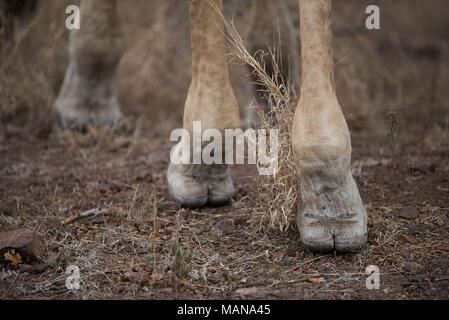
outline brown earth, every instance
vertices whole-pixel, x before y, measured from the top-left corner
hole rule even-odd
[[[104,128],[85,136],[68,132],[60,136],[55,132],[42,136],[42,128],[25,127],[19,123],[11,123],[2,128],[0,162],[2,182],[0,189],[1,206],[0,231],[26,227],[39,231],[46,243],[47,253],[40,263],[15,268],[2,256],[1,266],[0,298],[26,298],[142,298],[161,299],[182,298],[347,299],[445,299],[449,297],[449,165],[447,161],[449,150],[431,150],[419,134],[399,139],[394,168],[388,138],[367,138],[353,131],[353,170],[369,215],[369,240],[367,248],[359,253],[343,255],[314,255],[303,247],[296,232],[256,231],[257,213],[263,205],[258,202],[256,169],[248,166],[233,166],[233,176],[238,191],[228,206],[216,208],[183,209],[170,199],[165,175],[170,147],[164,138],[147,138],[139,135],[127,136],[114,134]],[[73,264],[81,268],[82,288],[77,291],[66,290],[64,268]],[[377,264],[381,273],[381,290],[367,290],[365,286],[365,267]],[[102,215],[61,225],[67,218],[93,208],[102,209]],[[399,216],[400,209],[410,206],[417,209],[418,217],[404,218]],[[174,254],[172,248],[177,239],[183,253]],[[158,231],[154,238],[154,220]],[[190,249],[191,260],[185,258]],[[232,219],[231,226],[225,219]]]

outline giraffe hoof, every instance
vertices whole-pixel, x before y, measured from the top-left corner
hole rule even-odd
[[[92,75],[86,77],[86,71],[82,72],[80,66],[76,63],[70,63],[60,92],[54,104],[54,109],[56,113],[57,123],[60,128],[86,133],[90,127],[98,125],[106,125],[118,129],[127,126],[120,109],[119,103],[117,98],[113,75],[113,72],[106,78],[98,78]],[[114,70],[115,66],[109,69]]]
[[[127,132],[130,131],[130,125],[122,115],[120,112],[111,112],[110,114],[92,115],[86,115],[82,113],[76,115],[71,113],[67,114],[63,113],[56,109],[56,118],[57,124],[62,130],[66,129],[83,133],[87,133],[92,126],[96,126],[101,125],[109,126],[119,131]]]
[[[233,195],[235,191],[229,169],[226,165],[206,165],[202,164],[190,165],[179,165],[171,163],[167,172],[167,178],[170,193],[175,200],[183,206],[188,207],[202,207],[207,205],[216,206],[223,205],[229,201]]]
[[[298,212],[297,221],[302,243],[311,250],[317,252],[355,252],[363,248],[367,241],[367,215],[362,203],[355,181],[350,173],[338,183],[321,174],[317,176],[311,176],[303,175],[300,183],[302,199],[298,207]],[[314,181],[313,187],[309,182]]]
[[[367,239],[366,227],[357,222],[341,222],[336,221],[332,222],[325,222],[315,225],[305,225],[300,228],[301,241],[305,247],[312,251],[317,252],[325,253],[337,251],[342,253],[357,252],[365,246]]]

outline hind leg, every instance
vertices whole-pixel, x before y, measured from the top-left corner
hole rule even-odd
[[[121,36],[116,11],[116,0],[83,0],[80,7],[81,15],[81,29],[71,31],[69,43],[69,65],[67,69],[62,87],[54,105],[59,125],[64,128],[81,130],[86,131],[91,124],[103,124],[116,125],[121,121],[122,116],[116,93],[115,75],[122,51]]]

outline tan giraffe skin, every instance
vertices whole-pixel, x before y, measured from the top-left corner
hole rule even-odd
[[[224,135],[224,129],[240,128],[240,120],[238,104],[230,83],[226,55],[224,33],[224,23],[215,8],[222,10],[222,0],[205,1],[201,0],[190,0],[190,7],[192,64],[192,79],[185,104],[184,115],[184,128],[193,136],[192,127],[193,121],[201,121],[202,130],[211,129],[217,129]],[[170,192],[176,200],[184,205],[196,207],[208,204],[217,205],[225,203],[231,198],[234,192],[234,188],[227,165],[205,165],[201,164],[181,165],[170,164],[167,175]]]
[[[335,93],[333,74],[331,14],[331,0],[299,0],[300,20],[302,80],[300,98],[294,120],[292,143],[295,161],[298,171],[301,194],[297,215],[298,226],[303,244],[314,251],[356,251],[365,245],[367,238],[367,216],[360,197],[358,189],[350,171],[351,144],[349,131]],[[122,118],[115,90],[115,75],[122,50],[121,37],[118,25],[115,0],[81,0],[81,29],[70,34],[70,61],[62,88],[54,106],[61,127],[86,129],[91,123],[118,124]],[[189,0],[191,30],[192,78],[184,108],[184,128],[191,134],[193,121],[201,121],[202,130],[217,129],[221,132],[240,127],[239,107],[230,83],[225,47],[224,24],[219,13],[223,8],[223,0]],[[195,207],[224,204],[234,195],[234,187],[227,165],[185,164],[176,165],[171,163],[167,173],[169,190],[175,200],[185,206]]]

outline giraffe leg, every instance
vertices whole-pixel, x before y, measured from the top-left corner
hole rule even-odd
[[[193,121],[200,121],[202,130],[211,129],[218,129],[224,138],[224,130],[238,128],[240,121],[238,105],[230,83],[227,63],[225,53],[224,24],[219,14],[223,9],[222,0],[205,1],[201,0],[190,0],[191,41],[192,53],[192,79],[185,104],[184,115],[184,127],[193,137]],[[167,174],[169,189],[175,200],[185,206],[194,207],[203,206],[207,204],[214,205],[221,205],[230,199],[234,193],[234,188],[228,166],[224,164],[170,164]],[[186,144],[192,142],[186,140]]]
[[[64,128],[75,129],[85,131],[90,125],[94,123],[116,125],[121,121],[122,117],[116,93],[115,75],[121,55],[121,39],[116,12],[116,0],[83,0],[80,7],[81,15],[81,29],[71,31],[69,43],[69,65],[66,72],[62,87],[54,105],[59,125]]]
[[[292,145],[300,182],[301,200],[298,208],[297,221],[303,244],[314,251],[354,251],[363,247],[367,239],[367,216],[356,184],[350,171],[351,143],[348,127],[335,93],[333,78],[332,35],[330,24],[331,0],[299,0],[301,24],[302,60],[302,80],[301,95],[294,119]]]

